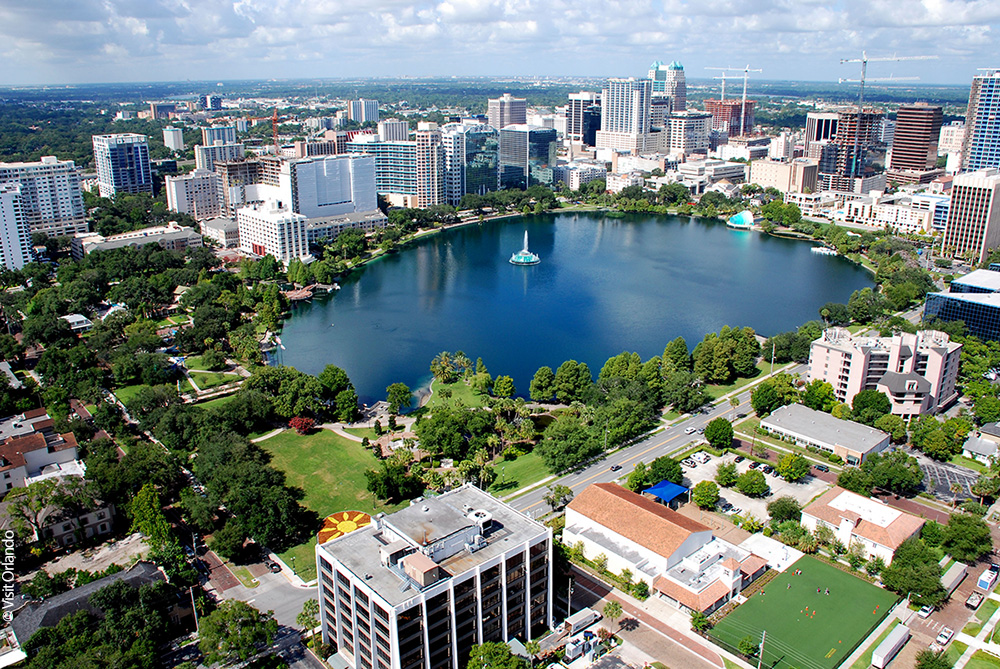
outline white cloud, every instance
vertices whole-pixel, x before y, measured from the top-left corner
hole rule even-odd
[[[153,75],[188,78],[331,76],[330,63],[337,63],[337,76],[484,74],[571,74],[603,76],[641,74],[651,60],[681,59],[689,67],[689,77],[704,76],[701,67],[740,61],[764,66],[766,78],[837,78],[839,60],[865,48],[871,53],[941,53],[941,65],[893,68],[900,76],[924,70],[925,80],[966,83],[977,67],[992,64],[996,41],[992,30],[1000,21],[1000,1],[991,0],[716,0],[330,0],[7,0],[0,4],[0,54],[19,67],[4,70],[9,83],[148,79]]]

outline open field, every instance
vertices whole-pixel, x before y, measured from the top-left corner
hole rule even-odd
[[[324,430],[308,435],[299,435],[290,429],[280,434],[261,442],[261,446],[272,455],[272,466],[285,473],[289,484],[302,488],[305,493],[302,503],[323,518],[337,511],[356,510],[368,513],[391,512],[400,506],[388,506],[374,499],[366,489],[365,471],[378,465],[372,453],[362,448],[361,444]],[[283,553],[282,558],[291,565],[293,556],[296,574],[308,581],[316,577],[313,547],[316,543],[314,539]]]
[[[541,457],[532,452],[522,455],[511,461],[501,460],[494,465],[494,469],[498,475],[497,479],[490,488],[490,492],[499,496],[508,495],[517,490],[536,483],[550,474],[543,464]]]
[[[444,384],[434,380],[431,385],[432,393],[427,402],[426,406],[431,409],[440,406],[453,405],[460,401],[467,406],[472,407],[480,407],[485,406],[485,401],[482,397],[474,393],[470,386],[461,381],[449,384]],[[452,397],[444,398],[442,391],[450,391]]]
[[[889,612],[898,597],[812,557],[805,556],[793,565],[803,572],[796,576],[793,569],[779,575],[761,591],[720,621],[709,634],[734,648],[746,635],[759,640],[763,630],[767,632],[762,665],[774,669],[790,669],[801,667],[833,669],[851,653],[856,646]]]

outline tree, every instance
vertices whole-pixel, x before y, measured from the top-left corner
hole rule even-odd
[[[242,522],[236,518],[229,518],[221,529],[213,533],[210,544],[210,548],[225,559],[236,562],[242,559],[244,546],[247,536]]]
[[[675,410],[681,413],[693,412],[703,406],[711,400],[701,381],[695,374],[688,370],[684,369],[670,373],[665,379],[663,390],[663,399],[666,405],[672,405]]]
[[[801,517],[801,505],[793,497],[787,496],[783,496],[771,502],[767,506],[767,510],[773,524],[777,525],[787,521],[793,521],[797,523]]]
[[[543,366],[538,369],[530,383],[529,392],[530,399],[536,402],[551,402],[555,393],[555,376],[551,368],[547,366]]]
[[[802,403],[808,407],[818,411],[830,412],[837,402],[832,385],[827,382],[816,379],[805,386],[802,395]]]
[[[780,476],[788,481],[797,481],[803,478],[809,473],[811,466],[810,462],[804,457],[796,453],[786,453],[777,461],[776,468]]]
[[[615,600],[609,600],[602,609],[603,616],[614,624],[623,616],[623,610],[621,604]]]
[[[747,657],[752,657],[758,653],[759,647],[756,637],[751,635],[747,635],[740,639],[737,647],[738,651],[743,655]]]
[[[955,559],[962,562],[974,562],[993,550],[991,534],[989,527],[983,519],[974,514],[951,514],[948,524],[944,528],[943,537],[941,545],[943,549]]]
[[[886,307],[886,301],[884,297],[870,287],[866,287],[852,294],[847,305],[849,314],[852,320],[858,323],[866,324],[878,319],[883,315]]]
[[[273,617],[273,612],[262,613],[245,602],[238,600],[224,600],[215,611],[208,616],[201,619],[199,631],[199,649],[205,654],[207,663],[244,661],[248,660],[262,648],[271,644],[279,628]]]
[[[701,611],[695,610],[691,612],[690,620],[692,629],[699,632],[706,632],[711,626],[710,619]]]
[[[335,399],[339,393],[353,386],[346,372],[342,368],[331,364],[326,366],[317,378],[323,389],[325,397],[329,399]]]
[[[563,471],[577,465],[600,452],[601,443],[580,417],[569,413],[562,413],[544,431],[542,440],[534,449],[550,472],[555,473]]]
[[[763,382],[755,388],[751,393],[751,405],[758,416],[762,418],[767,416],[782,405],[781,401],[773,384],[768,381]]]
[[[970,487],[970,491],[980,498],[980,504],[983,504],[986,497],[995,497],[1000,489],[1000,482],[997,478],[981,475]]]
[[[877,390],[862,390],[853,397],[851,412],[853,419],[867,425],[874,425],[875,421],[891,412],[892,405],[888,396]]]
[[[467,665],[468,669],[523,669],[526,663],[523,659],[513,654],[509,646],[502,642],[486,642],[472,646]]]
[[[296,616],[296,624],[303,628],[303,631],[311,633],[319,624],[318,618],[320,611],[319,602],[315,599],[309,599],[304,602],[302,611]]]
[[[634,492],[640,492],[649,486],[649,474],[648,467],[642,462],[638,462],[628,476],[624,487]]]
[[[559,402],[566,404],[583,398],[583,393],[592,385],[592,377],[588,366],[584,363],[579,363],[574,360],[567,360],[556,371],[554,380],[556,396]]]
[[[907,435],[906,423],[900,416],[892,414],[885,414],[876,419],[872,426],[877,429],[889,433],[893,443],[898,444],[905,443]]]
[[[700,482],[694,486],[692,493],[692,499],[701,509],[714,508],[719,499],[719,488],[717,484],[712,481],[705,480]]]
[[[551,507],[554,512],[562,508],[572,500],[574,496],[572,489],[567,486],[558,483],[557,485],[548,487],[548,493],[543,496],[543,500]]]
[[[934,606],[948,597],[941,583],[942,568],[938,563],[938,557],[919,538],[911,537],[902,543],[894,552],[892,562],[882,573],[881,579],[885,587],[902,596],[912,593],[911,601]]]
[[[944,651],[936,653],[928,649],[919,652],[916,658],[915,669],[952,669],[953,665],[946,657]]]
[[[735,484],[738,478],[738,473],[736,464],[732,462],[727,463],[722,463],[717,466],[715,480],[718,485],[724,487],[729,487]]]
[[[516,391],[513,380],[510,376],[500,375],[494,380],[493,387],[493,396],[503,398],[508,398],[514,395]]]
[[[308,434],[310,432],[314,429],[316,423],[314,419],[302,416],[295,416],[289,422],[289,427],[295,430],[297,434],[302,435]]]
[[[872,480],[868,473],[857,467],[844,467],[838,476],[837,485],[843,488],[867,497],[870,495],[872,488]]]
[[[140,490],[129,506],[129,513],[132,519],[131,531],[143,533],[151,547],[156,548],[160,547],[171,540],[170,525],[163,513],[159,495],[152,484],[146,483]]]
[[[893,492],[900,495],[912,495],[917,492],[923,481],[923,472],[915,457],[907,455],[903,450],[871,454],[861,465],[861,469],[869,475],[872,486]]]
[[[707,441],[715,448],[721,450],[731,448],[734,436],[734,431],[731,423],[725,417],[718,417],[709,422],[705,429],[704,435]]]
[[[412,395],[412,391],[405,383],[397,382],[389,385],[386,390],[390,413],[398,415],[401,408],[410,406]]]
[[[737,480],[736,486],[740,492],[751,497],[757,497],[765,495],[769,488],[763,473],[755,469],[742,473]]]
[[[607,554],[601,553],[594,558],[593,562],[595,567],[599,572],[603,572],[607,569],[608,563],[608,559]]]
[[[655,484],[665,480],[677,484],[681,484],[683,480],[683,470],[679,462],[668,455],[664,455],[657,458],[649,465],[649,482]]]

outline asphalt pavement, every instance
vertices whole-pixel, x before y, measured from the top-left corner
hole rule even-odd
[[[570,488],[575,495],[594,483],[613,482],[626,477],[638,462],[648,463],[662,455],[674,455],[704,439],[700,433],[685,434],[687,428],[704,428],[711,421],[719,417],[731,418],[734,413],[750,413],[750,388],[739,392],[737,396],[740,402],[736,410],[731,406],[728,398],[721,400],[715,405],[709,405],[707,413],[697,413],[682,421],[637,443],[607,454],[595,462],[564,475],[509,501],[514,508],[537,518],[552,511],[543,498],[548,492],[548,486],[564,485]],[[787,369],[787,373],[804,373],[808,369],[804,364]],[[621,466],[620,471],[611,471],[612,466]]]

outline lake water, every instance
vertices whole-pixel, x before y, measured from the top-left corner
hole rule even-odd
[[[720,222],[684,217],[635,214],[615,219],[596,213],[561,213],[512,218],[447,231],[424,239],[396,254],[378,260],[351,274],[336,294],[295,306],[281,336],[285,347],[276,361],[316,375],[330,362],[346,369],[364,403],[384,398],[387,385],[400,380],[415,389],[429,380],[429,362],[438,352],[462,350],[473,360],[481,356],[492,374],[511,374],[519,393],[526,395],[531,377],[541,365],[556,367],[569,358],[588,363],[595,377],[607,358],[623,351],[637,351],[644,359],[661,354],[666,344],[680,334],[691,348],[706,334],[725,325],[750,326],[766,337],[818,317],[818,309],[828,301],[846,302],[853,291],[873,284],[869,273],[844,258],[812,254],[809,243],[730,229]],[[512,266],[507,260],[521,248],[526,228],[530,235],[529,249],[542,258],[536,266]]]

